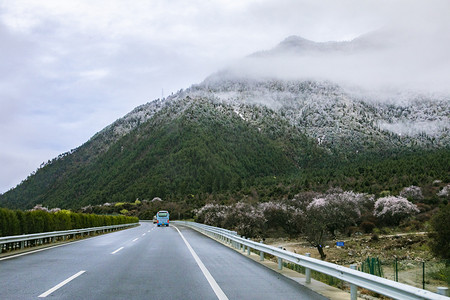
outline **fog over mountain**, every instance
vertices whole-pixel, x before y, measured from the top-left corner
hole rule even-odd
[[[395,101],[405,101],[413,94],[419,93],[441,98],[444,95],[450,95],[450,87],[448,83],[450,76],[450,43],[447,37],[438,33],[423,35],[419,32],[404,31],[397,29],[381,29],[348,41],[314,42],[298,36],[290,36],[270,50],[257,52],[233,64],[223,75],[234,77],[261,78],[275,78],[285,80],[324,80],[333,82],[366,96],[371,99]]]

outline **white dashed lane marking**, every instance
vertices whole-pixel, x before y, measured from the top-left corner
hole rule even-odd
[[[46,297],[52,293],[65,285],[79,276],[86,272],[86,271],[83,270],[75,274],[57,285],[45,292],[38,296],[38,297],[42,298]]]

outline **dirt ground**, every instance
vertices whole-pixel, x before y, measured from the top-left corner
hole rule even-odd
[[[423,262],[425,262],[425,289],[436,292],[438,286],[449,287],[446,282],[437,280],[432,278],[431,274],[437,271],[444,266],[444,262],[434,257],[430,251],[428,245],[428,238],[425,232],[417,232],[413,233],[408,233],[385,235],[381,235],[374,239],[372,235],[361,235],[349,238],[345,237],[328,242],[325,246],[326,261],[346,266],[353,264],[360,266],[362,262],[368,258],[377,258],[381,261],[383,277],[394,281],[394,265],[395,259],[397,259],[398,281],[404,283],[421,288],[423,287],[423,272],[424,274]],[[282,247],[289,251],[300,254],[311,253],[311,257],[320,259],[320,256],[316,248],[312,247],[305,241],[301,239],[275,239],[267,238],[265,243],[278,247]],[[340,247],[336,246],[336,242],[344,242],[344,246]]]

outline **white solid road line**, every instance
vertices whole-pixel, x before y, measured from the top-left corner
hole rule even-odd
[[[198,256],[185,238],[177,227],[173,226],[178,232],[179,233],[190,252],[206,278],[219,300],[228,300],[227,296],[225,294],[212,276]]]
[[[46,297],[52,293],[68,283],[79,276],[86,272],[87,271],[81,271],[79,272],[65,280],[47,291],[38,296],[39,297],[41,298]]]
[[[111,254],[114,254],[118,252],[124,248],[125,247],[120,247],[120,248],[112,252]]]

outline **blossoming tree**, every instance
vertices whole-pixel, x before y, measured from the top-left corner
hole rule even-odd
[[[380,198],[375,202],[374,210],[373,215],[378,218],[387,225],[397,225],[403,220],[414,214],[419,212],[417,206],[412,203],[405,198],[400,196],[389,196]]]

